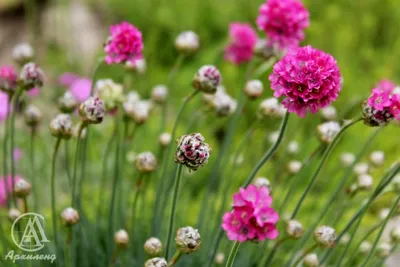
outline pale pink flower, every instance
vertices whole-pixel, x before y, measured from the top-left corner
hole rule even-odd
[[[78,78],[78,79],[74,81],[69,89],[69,90],[72,95],[78,102],[82,102],[89,98],[90,96],[92,83],[90,79],[84,78]]]
[[[13,66],[3,66],[1,67],[0,68],[0,91],[3,91],[8,93],[12,93],[16,90],[17,86],[17,74]]]
[[[59,76],[58,83],[63,86],[68,87],[72,85],[76,80],[80,79],[80,76],[74,73],[66,72]]]
[[[27,95],[30,97],[35,97],[39,95],[40,91],[38,87],[35,87],[31,89],[27,92]]]
[[[229,33],[231,41],[229,45],[225,51],[225,59],[235,64],[239,64],[241,63],[248,62],[253,56],[253,50],[258,38],[256,33],[252,27],[248,24],[242,23],[230,23],[230,29]]]
[[[0,177],[0,207],[6,207],[7,201],[7,194],[10,198],[13,191],[12,184],[12,180],[11,176],[9,176],[5,179],[2,177]],[[20,176],[15,176],[14,179],[14,184],[23,178]]]
[[[0,122],[4,121],[6,119],[8,110],[8,104],[9,106],[8,99],[8,94],[4,93],[5,92],[0,91]]]

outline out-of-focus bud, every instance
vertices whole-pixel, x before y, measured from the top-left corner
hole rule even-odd
[[[355,160],[355,155],[351,153],[342,153],[340,159],[343,166],[346,167],[350,166]]]
[[[146,72],[147,66],[146,60],[143,57],[142,59],[138,59],[134,61],[134,65],[131,61],[127,61],[125,65],[125,68],[129,70],[132,70],[138,73],[139,74],[143,74]]]
[[[205,93],[213,94],[217,91],[217,87],[220,85],[222,78],[221,80],[221,75],[219,71],[215,66],[211,65],[204,65],[198,70],[193,79],[192,84],[194,88]]]
[[[390,235],[391,241],[393,244],[397,244],[400,243],[400,226],[396,226],[391,230]]]
[[[23,87],[27,90],[29,90],[35,87],[42,87],[45,80],[45,76],[42,70],[38,66],[37,64],[31,62],[24,65],[20,73],[19,80]]]
[[[357,163],[354,167],[353,172],[357,175],[368,174],[369,170],[369,165],[367,163],[361,162],[362,163]]]
[[[292,154],[297,154],[299,151],[299,146],[298,142],[294,141],[290,141],[287,147],[287,151],[288,153],[294,155]]]
[[[185,54],[188,54],[196,52],[199,48],[199,38],[197,34],[192,31],[185,31],[181,33],[180,33],[175,40],[175,46],[178,51]]]
[[[105,114],[105,107],[104,102],[97,97],[90,97],[82,103],[81,104],[79,108],[79,113],[85,123],[90,124],[98,124],[102,122]]]
[[[176,245],[179,251],[185,254],[187,254],[195,252],[200,248],[202,242],[201,239],[200,235],[197,229],[195,229],[189,226],[186,227],[180,228],[179,228],[176,235],[175,242],[176,240]]]
[[[159,138],[160,145],[164,147],[167,147],[170,143],[172,139],[172,137],[170,133],[164,132],[166,133],[162,133]]]
[[[39,108],[34,105],[31,104],[25,109],[24,114],[24,118],[26,125],[30,126],[28,127],[33,127],[33,128],[38,126],[42,119],[42,113]]]
[[[152,88],[152,93],[151,97],[153,101],[160,104],[164,103],[167,99],[168,95],[168,88],[164,85],[157,85]]]
[[[332,247],[335,245],[336,239],[336,234],[335,229],[332,228],[324,225],[317,228],[314,232],[314,238],[317,244],[322,247],[329,248],[327,247]]]
[[[275,49],[270,45],[269,45],[267,40],[265,39],[258,39],[255,46],[253,50],[255,55],[264,59],[267,60],[274,56],[275,54]]]
[[[116,83],[111,79],[101,79],[103,80],[98,80],[95,85],[97,95],[104,103],[106,110],[109,111],[114,109],[121,103],[122,103],[124,98],[123,93],[123,86],[120,84]]]
[[[146,241],[144,245],[144,249],[146,253],[149,257],[154,257],[159,256],[162,254],[162,250],[163,250],[161,241],[158,238],[152,237],[147,240]]]
[[[142,152],[144,153],[140,153],[136,158],[136,167],[138,171],[142,173],[146,173],[153,172],[157,167],[157,160],[153,153],[151,152]]]
[[[293,219],[288,221],[286,227],[286,232],[288,236],[294,239],[298,239],[302,237],[304,233],[304,229],[302,224],[298,221]]]
[[[265,187],[269,189],[270,191],[271,189],[270,181],[265,177],[257,177],[254,182],[254,186],[255,184],[258,188],[261,187]]]
[[[311,254],[307,254],[304,258],[304,266],[309,267],[317,267],[319,266],[319,262],[317,254],[313,253],[309,253]]]
[[[80,217],[78,211],[71,207],[68,207],[63,210],[61,214],[61,219],[64,226],[68,227],[72,227],[72,226],[77,224],[80,220]]]
[[[268,141],[273,144],[277,142],[279,136],[279,132],[277,131],[273,132],[268,135]]]
[[[216,112],[216,115],[220,117],[228,116],[234,113],[237,107],[237,102],[232,97],[227,94],[216,94],[214,100],[214,108]]]
[[[15,46],[12,51],[12,57],[15,62],[19,65],[21,66],[29,62],[33,59],[34,55],[34,50],[30,44],[26,43],[22,43]]]
[[[363,241],[360,245],[359,249],[359,253],[363,254],[364,255],[368,255],[372,247],[371,243],[367,241]]]
[[[8,218],[12,224],[19,216],[20,218],[21,214],[21,213],[18,209],[14,208],[10,208],[8,212]]]
[[[61,112],[66,113],[72,113],[76,108],[78,104],[78,103],[71,93],[67,91],[68,92],[65,92],[63,96],[58,99],[58,106]]]
[[[282,118],[287,110],[279,103],[278,99],[274,98],[270,98],[263,100],[260,104],[259,109],[259,113],[261,117],[270,118]]]
[[[127,117],[128,117],[134,120],[136,124],[140,125],[145,123],[148,120],[152,106],[150,102],[142,100],[143,101],[135,102],[137,103],[130,102],[126,102],[123,107],[124,107],[124,111]]]
[[[342,236],[342,237],[339,242],[339,245],[346,246],[350,240],[350,236],[351,238],[350,234],[346,233]]]
[[[128,247],[129,243],[129,236],[126,230],[120,229],[122,230],[117,231],[114,235],[114,241],[117,246],[121,248],[125,248]]]
[[[208,160],[211,154],[211,148],[208,144],[204,142],[205,138],[199,133],[192,133],[194,134],[185,135],[181,136],[177,143],[177,150],[175,156],[175,161],[180,164],[187,166],[190,170],[195,171],[200,167],[201,167],[208,163]]]
[[[364,190],[368,190],[372,188],[373,184],[373,180],[372,176],[371,176],[367,174],[362,174],[357,177],[357,185],[359,189]]]
[[[337,120],[337,113],[336,108],[333,107],[333,106],[329,106],[325,108],[323,108],[322,107],[321,112],[322,118],[326,121],[332,121]]]
[[[333,141],[335,137],[339,132],[341,129],[341,127],[339,123],[332,121],[328,122],[326,122],[321,124],[317,126],[317,135],[321,142],[329,144]]]
[[[218,252],[215,257],[215,263],[218,265],[223,265],[225,261],[225,257],[224,253],[220,252]]]
[[[167,267],[168,265],[167,261],[163,258],[158,258],[152,258],[146,261],[144,265],[144,267]]]
[[[384,208],[380,210],[379,213],[379,218],[382,220],[386,219],[386,218],[389,214],[390,213],[390,209],[388,208]]]
[[[287,165],[287,171],[291,174],[293,175],[298,173],[301,169],[302,167],[302,163],[299,161],[294,160],[290,161]]]
[[[136,161],[137,153],[136,153],[133,151],[129,151],[128,153],[127,151],[126,158],[127,162],[130,163],[135,163]]]
[[[385,160],[385,155],[383,151],[375,151],[371,153],[369,157],[370,162],[376,167],[379,167],[383,165]]]
[[[385,258],[389,256],[391,252],[392,248],[392,247],[389,243],[383,242],[378,245],[376,250],[376,254],[378,258]]]
[[[72,122],[69,114],[61,114],[56,117],[56,118],[52,120],[50,124],[50,128],[52,135],[58,138],[69,139],[72,135]]]
[[[32,187],[30,183],[23,179],[20,179],[16,181],[14,185],[14,193],[17,197],[21,198],[25,198],[30,194],[31,190]]]
[[[260,80],[251,80],[246,83],[244,90],[247,96],[251,99],[255,99],[259,98],[262,94],[264,89],[263,84]]]

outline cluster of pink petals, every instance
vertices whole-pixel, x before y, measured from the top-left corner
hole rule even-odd
[[[9,176],[5,179],[2,177],[0,177],[0,207],[6,207],[7,201],[7,196],[11,196],[13,190],[12,189],[12,180],[11,176]],[[15,176],[14,179],[14,181],[15,183],[21,179],[23,178],[19,176]]]
[[[299,45],[300,41],[304,39],[304,31],[309,25],[309,12],[299,0],[267,0],[267,2],[261,5],[259,15],[257,19],[257,26],[267,34],[270,45],[276,45],[282,49],[296,47]]]
[[[127,22],[123,22],[116,25],[112,25],[110,28],[110,35],[104,48],[106,54],[105,61],[107,64],[120,63],[124,63],[128,62],[134,66],[136,60],[143,58],[142,52],[143,48],[142,34],[136,27],[131,24]]]
[[[304,117],[308,111],[315,113],[321,108],[329,106],[331,102],[336,100],[341,89],[341,75],[336,61],[331,55],[319,50],[315,49],[310,46],[290,50],[280,61],[275,64],[273,71],[269,78],[271,82],[271,88],[275,91],[273,96],[277,97],[286,96],[282,103],[287,110],[292,113],[297,113],[299,117]]]
[[[5,92],[0,91],[0,122],[2,122],[6,119],[8,110],[8,94],[4,93]]]
[[[395,88],[396,86],[394,82],[390,80],[384,79],[377,83],[378,84],[374,87],[377,88],[378,88],[384,91],[387,91],[392,92]]]
[[[225,53],[225,59],[235,64],[238,64],[250,61],[253,55],[253,50],[258,38],[256,33],[252,27],[248,24],[236,23],[231,23],[230,28],[229,34],[231,39],[230,45],[226,48]]]
[[[375,110],[382,111],[388,111],[396,120],[400,120],[400,94],[397,94],[393,93],[395,86],[389,87],[388,86],[384,87],[380,86],[382,87],[375,88],[372,90],[372,94],[371,95],[368,99],[368,105],[375,109]]]
[[[265,187],[257,187],[254,185],[250,185],[245,189],[241,188],[239,192],[233,195],[233,211],[224,213],[222,227],[226,232],[229,239],[240,242],[244,242],[249,240],[256,241],[261,241],[267,239],[276,239],[278,235],[276,224],[279,220],[279,215],[271,206],[272,202],[272,198],[269,193],[269,190]]]
[[[15,90],[17,86],[17,72],[16,72],[14,67],[10,66],[4,66],[0,67],[0,90],[4,90],[7,92],[11,92]]]

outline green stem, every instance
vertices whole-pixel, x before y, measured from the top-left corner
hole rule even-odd
[[[96,77],[98,73],[100,68],[102,65],[104,61],[103,59],[99,59],[96,64],[91,78],[91,95],[93,94],[95,83]]]
[[[313,251],[317,248],[317,244],[314,245],[304,251],[302,255],[297,259],[293,266],[293,267],[297,267],[307,254],[308,254]]]
[[[62,139],[58,138],[56,142],[54,147],[52,159],[51,180],[51,198],[52,218],[52,223],[54,240],[55,244],[55,249],[57,255],[58,246],[58,242],[57,221],[57,215],[56,210],[55,183],[55,177],[56,159],[59,147]]]
[[[7,111],[6,118],[4,124],[4,134],[3,155],[3,170],[4,184],[5,188],[8,188],[8,183],[7,179],[6,179],[9,174],[8,173],[8,137],[10,117],[9,115],[11,111],[11,97],[10,95],[8,96]],[[10,199],[8,190],[5,190],[6,197],[7,201],[7,209],[11,208],[10,207]]]
[[[72,207],[75,207],[77,202],[76,195],[76,185],[77,175],[78,163],[80,159],[80,149],[81,135],[83,130],[87,125],[83,122],[81,122],[79,126],[77,139],[75,155],[75,159],[73,172],[72,181],[72,189],[71,202]]]
[[[240,243],[237,241],[235,241],[235,243],[233,245],[227,261],[225,267],[232,267],[238,251],[240,246]]]
[[[295,209],[291,217],[292,219],[295,218],[300,209],[301,206],[311,189],[316,181],[317,178],[320,172],[324,166],[331,153],[339,141],[344,132],[353,125],[362,120],[362,118],[359,118],[354,120],[342,127],[338,134],[335,137],[333,141],[328,147],[325,151],[322,158],[320,163],[311,179],[297,204]]]
[[[181,179],[183,167],[183,165],[179,164],[177,170],[175,178],[175,181],[173,195],[172,204],[170,214],[169,224],[167,238],[165,244],[166,244],[165,249],[165,259],[168,260],[170,244],[171,243],[171,239],[174,226],[175,217],[177,202],[179,194],[179,190]]]
[[[168,263],[168,267],[173,266],[176,264],[182,255],[182,254],[178,249],[172,258],[169,264]]]
[[[72,183],[72,180],[70,171],[69,156],[69,143],[67,142],[64,143],[65,155],[65,167],[68,180],[68,184],[69,184],[71,190]]]
[[[131,217],[130,230],[130,232],[129,230],[131,236],[134,236],[134,230],[135,218],[136,214],[137,206],[139,196],[141,189],[140,191],[143,182],[143,178],[141,173],[136,183],[136,186],[132,203]],[[129,229],[128,224],[127,222],[126,225],[126,229]]]
[[[35,171],[34,151],[35,151],[34,145],[35,137],[35,128],[33,127],[31,128],[30,141],[30,158],[31,172],[30,174],[32,182],[34,203],[34,209],[37,213],[38,211],[39,206],[38,202],[39,202],[38,198],[37,187]]]
[[[289,236],[285,236],[287,237],[284,237],[278,241],[276,243],[272,249],[269,254],[266,254],[266,258],[262,260],[261,261],[259,265],[260,267],[262,266],[266,266],[264,267],[270,266],[276,253],[279,248],[285,241],[289,240]]]

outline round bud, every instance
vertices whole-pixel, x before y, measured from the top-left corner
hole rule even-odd
[[[25,109],[24,114],[24,118],[26,125],[28,125],[30,127],[37,127],[40,122],[42,118],[42,113],[39,108],[31,104]]]
[[[104,102],[97,97],[90,97],[82,103],[81,104],[79,108],[79,113],[85,123],[90,124],[97,124],[102,122],[105,114],[105,107]]]
[[[392,243],[396,244],[400,243],[400,226],[396,226],[391,230],[390,234],[391,240]]]
[[[225,261],[225,257],[224,253],[220,252],[218,252],[215,257],[215,263],[218,265],[222,265]]]
[[[293,160],[291,161],[287,164],[287,171],[291,174],[293,175],[298,173],[302,168],[303,165],[302,164],[300,161]]]
[[[336,109],[332,106],[327,106],[329,107],[323,108],[322,107],[321,112],[322,118],[326,121],[332,121],[337,120],[337,113]]]
[[[131,91],[126,95],[125,99],[126,99],[125,103],[136,103],[140,101],[140,96],[138,92],[136,91]]]
[[[14,193],[17,197],[21,198],[25,198],[29,195],[31,191],[31,187],[32,187],[30,183],[23,179],[20,179],[16,181],[14,185]]]
[[[96,82],[95,86],[97,95],[104,103],[106,110],[109,111],[115,109],[123,100],[123,86],[120,84],[116,83],[111,79],[101,79]]]
[[[30,44],[26,43],[22,43],[15,46],[12,51],[12,57],[15,62],[20,65],[22,65],[32,60],[34,56],[34,50]]]
[[[125,248],[128,247],[129,243],[129,237],[128,232],[122,229],[118,231],[114,234],[114,241],[117,246],[121,248]]]
[[[178,51],[182,53],[186,53],[187,54],[196,52],[199,48],[199,38],[197,34],[192,31],[185,31],[181,33],[180,33],[176,39],[175,42],[175,46]]]
[[[146,72],[147,66],[146,60],[143,57],[142,59],[138,59],[134,61],[134,63],[131,61],[127,61],[125,65],[125,68],[128,70],[132,70],[139,74],[143,74]]]
[[[70,227],[76,224],[80,221],[79,212],[71,207],[68,207],[63,210],[61,214],[61,219],[64,226],[69,227]]]
[[[127,117],[128,117],[134,120],[136,124],[140,124],[139,125],[144,123],[148,120],[152,106],[150,102],[148,101],[141,101],[137,102],[125,102],[123,108],[124,106],[124,111]]]
[[[391,253],[392,249],[392,247],[389,243],[383,242],[378,245],[376,250],[376,254],[378,258],[384,258],[388,257]]]
[[[136,163],[136,167],[139,172],[146,173],[153,172],[157,167],[157,160],[153,153],[149,152],[144,152],[137,155],[135,163]]]
[[[17,209],[15,208],[10,208],[8,211],[8,219],[13,223],[17,218],[21,216],[21,212]]]
[[[375,167],[379,167],[383,165],[385,160],[385,155],[383,151],[375,151],[371,153],[369,157],[370,161]]]
[[[151,257],[154,257],[159,256],[162,254],[162,250],[163,250],[161,241],[158,238],[152,237],[147,240],[146,241],[144,245],[144,249],[147,255]]]
[[[200,235],[197,229],[195,229],[189,226],[186,227],[180,228],[179,228],[176,235],[175,242],[176,240],[176,245],[179,251],[185,254],[187,254],[195,252],[200,248],[202,242],[201,239]]]
[[[342,153],[340,158],[341,162],[344,167],[348,167],[348,166],[352,165],[355,160],[355,155],[351,153]]]
[[[288,221],[286,227],[286,232],[288,236],[294,239],[298,239],[302,237],[304,233],[304,229],[302,224],[298,221],[293,219],[293,220]]]
[[[359,249],[359,253],[363,254],[364,255],[368,255],[372,247],[371,243],[367,241],[363,241],[360,245]]]
[[[319,266],[319,262],[317,254],[313,253],[309,253],[311,254],[307,254],[304,258],[304,263],[303,261],[304,266],[309,267],[317,267]]]
[[[165,102],[167,98],[168,94],[168,88],[164,85],[157,85],[153,87],[152,92],[151,99],[155,102],[161,104]]]
[[[297,154],[299,151],[299,146],[298,142],[294,141],[290,141],[287,147],[287,151],[288,153],[294,155],[292,154]]]
[[[148,260],[145,262],[144,267],[167,267],[168,265],[167,261],[163,258],[162,258],[156,257],[158,258],[152,258]]]
[[[271,190],[270,183],[270,181],[265,177],[257,177],[254,182],[254,186],[255,184],[258,188],[262,187],[266,187],[267,189]]]
[[[267,39],[263,38],[262,39],[258,39],[255,46],[253,50],[255,55],[264,59],[267,60],[274,56],[275,56],[275,48],[274,50],[273,46],[269,45]]]
[[[366,163],[360,162],[362,163],[358,163],[354,166],[353,171],[356,175],[359,175],[368,174],[369,170],[369,165]]]
[[[161,146],[165,147],[169,145],[172,139],[172,137],[170,133],[165,132],[160,135],[159,140]]]
[[[260,104],[259,109],[259,113],[262,117],[269,118],[282,118],[287,110],[279,103],[278,99],[274,98],[270,98],[263,100]]]
[[[259,98],[262,94],[264,89],[263,84],[260,80],[251,80],[247,82],[244,89],[244,90],[247,96],[251,99],[255,99]]]
[[[364,190],[368,190],[372,188],[373,184],[373,180],[372,176],[371,176],[367,174],[362,174],[357,177],[357,185],[359,189]]]
[[[31,62],[24,65],[20,73],[19,80],[24,88],[27,90],[29,90],[35,87],[42,87],[45,80],[45,76],[42,70],[38,66],[37,64]]]
[[[329,247],[333,247],[335,244],[336,238],[336,234],[335,229],[332,228],[324,225],[317,228],[314,232],[314,238],[316,242],[319,246],[327,248]]]
[[[70,115],[66,114],[58,114],[56,118],[52,120],[50,124],[50,128],[52,135],[58,138],[69,139],[72,135],[72,123]]]
[[[339,242],[339,245],[343,245],[343,246],[347,245],[350,240],[350,236],[351,238],[350,234],[346,233],[342,236],[342,237]]]
[[[218,85],[220,85],[221,81],[221,75],[219,71],[215,66],[211,65],[204,65],[198,70],[193,79],[192,84],[194,88],[205,93],[210,93],[214,94],[217,90]]]
[[[136,153],[133,151],[128,151],[126,155],[126,159],[128,163],[135,163],[136,161],[137,153]]]
[[[234,113],[236,109],[237,105],[237,102],[232,97],[227,94],[215,94],[214,103],[214,108],[218,117],[223,117],[228,116]]]
[[[338,122],[330,121],[331,122],[326,122],[321,124],[317,126],[317,135],[320,141],[324,143],[330,144],[334,139],[336,135],[340,132],[341,128],[340,124]]]
[[[386,218],[390,213],[390,209],[388,208],[384,208],[380,210],[379,213],[379,218],[382,220],[386,219]]]
[[[208,160],[211,154],[211,150],[210,146],[206,143],[204,137],[199,133],[192,133],[194,134],[185,135],[181,136],[177,143],[177,150],[175,156],[175,161],[180,164],[187,166],[190,170],[195,171],[200,167],[201,167],[208,163]]]
[[[78,103],[71,93],[68,91],[66,92],[65,92],[63,96],[58,99],[58,106],[61,112],[66,113],[72,113],[76,108],[78,104]]]

